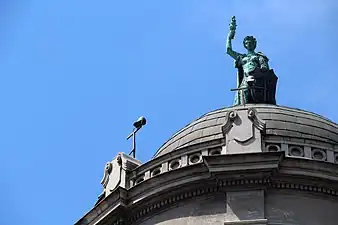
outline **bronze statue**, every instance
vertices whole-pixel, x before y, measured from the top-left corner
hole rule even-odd
[[[242,54],[237,52],[232,49],[232,44],[231,42],[235,35],[236,27],[236,20],[234,15],[231,20],[229,33],[227,39],[226,47],[228,55],[235,59],[235,66],[238,70],[237,79],[237,88],[232,90],[238,91],[237,92],[235,99],[234,105],[238,105],[250,103],[259,103],[276,104],[275,98],[275,94],[277,78],[273,71],[269,69],[268,59],[263,53],[259,52],[255,52],[256,47],[257,43],[256,39],[252,36],[246,36],[243,41],[243,45],[247,50],[247,54]]]

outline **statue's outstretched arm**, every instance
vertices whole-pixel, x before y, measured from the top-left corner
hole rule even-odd
[[[242,55],[241,54],[237,52],[232,49],[232,44],[230,36],[230,34],[227,39],[226,47],[226,51],[228,55],[229,55],[236,60],[237,60],[238,57]]]
[[[232,49],[232,39],[234,39],[236,28],[236,20],[234,15],[231,20],[229,33],[227,37],[226,48],[227,54],[229,55],[236,60],[237,60],[240,55],[242,54],[238,53]]]

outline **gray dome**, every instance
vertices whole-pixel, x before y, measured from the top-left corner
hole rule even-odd
[[[256,104],[258,105],[246,105],[246,108],[254,107],[257,111],[259,118],[266,122],[266,129],[265,136],[279,136],[293,138],[300,138],[304,140],[310,140],[324,143],[338,145],[338,125],[334,123],[326,118],[316,114],[302,110],[287,107],[272,105]],[[201,143],[223,138],[222,130],[221,128],[225,121],[225,117],[227,112],[234,109],[238,110],[243,109],[243,106],[238,106],[236,107],[224,108],[213,111],[206,114],[186,126],[171,137],[168,141],[163,144],[155,154],[154,158],[161,156],[179,149]]]

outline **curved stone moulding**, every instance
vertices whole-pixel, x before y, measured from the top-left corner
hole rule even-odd
[[[104,170],[104,175],[100,183],[102,184],[103,188],[107,188],[106,187],[109,181],[109,176],[113,168],[113,166],[111,162],[107,162]]]
[[[224,136],[229,132],[232,127],[232,123],[234,122],[238,115],[237,116],[237,111],[233,110],[235,111],[230,111],[226,113],[225,119],[225,123],[224,124],[221,128]]]
[[[261,131],[263,131],[264,133],[266,125],[265,121],[261,120],[257,115],[257,110],[254,108],[249,108],[248,111],[248,117],[253,123],[255,127]]]

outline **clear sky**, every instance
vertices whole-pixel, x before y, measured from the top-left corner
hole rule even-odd
[[[139,133],[137,158],[144,162],[149,160],[156,151],[170,136],[190,122],[208,111],[232,105],[234,95],[229,91],[236,86],[235,70],[232,59],[225,54],[225,41],[231,16],[236,14],[238,26],[233,48],[243,53],[242,39],[247,35],[254,35],[258,40],[257,50],[265,53],[270,59],[270,64],[279,77],[277,100],[279,105],[299,108],[318,113],[338,123],[338,0],[265,0],[246,1],[232,0],[169,0],[122,1],[102,0],[2,0],[0,4],[0,48],[0,107],[0,225],[60,225],[73,224],[91,209],[102,190],[100,184],[105,164],[119,152],[129,152],[132,144],[125,139],[132,129],[132,122],[143,114],[149,122]]]

